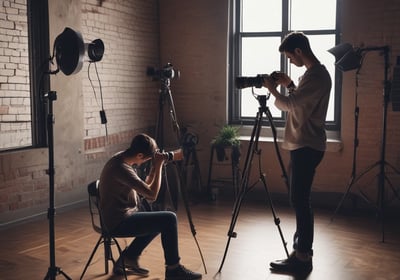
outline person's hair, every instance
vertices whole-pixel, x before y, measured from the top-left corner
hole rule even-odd
[[[287,34],[281,43],[280,47],[279,48],[279,52],[285,52],[294,53],[295,49],[299,48],[303,53],[308,54],[312,53],[311,47],[308,39],[303,32],[292,32],[288,34]]]
[[[146,157],[152,157],[158,148],[158,147],[155,140],[151,137],[146,134],[142,133],[137,135],[133,138],[130,147],[125,151],[127,152],[129,156],[134,156],[140,153],[141,153]]]

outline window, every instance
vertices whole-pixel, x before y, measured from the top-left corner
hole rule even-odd
[[[0,130],[1,134],[0,143],[0,151],[30,147],[40,147],[46,145],[45,105],[41,96],[49,87],[49,78],[42,74],[49,56],[48,21],[48,13],[47,0],[27,1],[27,4],[22,4],[18,1],[4,1],[1,11],[2,22],[0,33],[3,42],[0,47]]]
[[[303,31],[309,39],[313,51],[318,58],[327,68],[331,76],[333,82],[326,122],[328,130],[338,130],[340,122],[340,86],[340,73],[336,72],[334,64],[336,58],[326,51],[336,45],[339,37],[339,31],[337,27],[337,0],[272,0],[268,1],[262,0],[236,0],[233,10],[233,44],[231,50],[232,67],[231,72],[232,76],[230,102],[231,107],[230,116],[230,122],[240,124],[251,124],[258,110],[259,104],[252,94],[252,88],[247,88],[240,90],[234,88],[234,78],[238,76],[246,76],[253,77],[259,74],[268,74],[277,70],[287,73],[295,83],[304,72],[305,68],[299,68],[291,65],[285,57],[279,53],[278,48],[284,36],[292,31]],[[286,115],[275,107],[272,95],[267,104],[273,116],[275,125],[283,126]],[[254,88],[255,93],[265,95],[267,92],[265,88],[258,89]]]

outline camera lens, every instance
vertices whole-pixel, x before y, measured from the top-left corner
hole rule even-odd
[[[241,89],[249,87],[252,87],[261,88],[263,83],[263,75],[258,75],[255,77],[236,77],[235,82],[236,88]]]

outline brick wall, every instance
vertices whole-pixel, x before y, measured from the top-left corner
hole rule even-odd
[[[78,0],[70,1],[49,1],[50,43],[67,26],[81,33],[86,43],[98,38],[102,39],[105,45],[105,53],[103,59],[96,64],[102,88],[105,109],[108,121],[106,134],[105,126],[101,124],[99,114],[101,108],[100,89],[94,65],[90,66],[90,74],[96,93],[94,93],[88,78],[88,67],[89,63],[85,62],[81,71],[74,75],[66,76],[61,73],[51,76],[51,89],[58,93],[54,106],[55,122],[54,126],[55,170],[55,205],[57,209],[87,200],[86,184],[99,176],[102,167],[111,154],[128,146],[133,135],[140,131],[147,131],[154,126],[157,118],[158,90],[159,85],[146,76],[146,66],[159,66],[159,36],[158,1]],[[0,153],[0,226],[33,216],[45,214],[49,201],[49,179],[46,173],[48,166],[48,150],[44,148]],[[6,94],[13,93],[17,98],[8,101],[9,105],[0,104],[0,118],[9,112],[22,117],[30,112],[20,111],[16,114],[16,102],[27,105],[22,99],[29,99],[26,21],[26,3],[16,1],[1,1],[0,19],[1,23],[0,64],[0,99]],[[10,16],[17,10],[5,7],[20,6],[21,11],[19,16]],[[15,62],[26,59],[25,67]],[[3,47],[14,48],[19,51],[5,51]],[[18,34],[10,30],[17,30],[26,28]],[[15,42],[24,42],[24,46],[17,46]],[[3,43],[3,37],[13,43]],[[1,130],[1,142],[6,135]],[[5,37],[4,32],[15,35]],[[15,67],[8,72],[3,70],[11,67]],[[14,23],[17,19],[26,23]],[[18,139],[23,137],[19,130]]]
[[[198,146],[203,178],[207,175],[211,139],[215,136],[218,126],[226,122],[227,96],[232,93],[227,92],[227,44],[228,36],[227,29],[228,19],[227,10],[229,1],[215,1],[211,0],[197,1],[164,0],[160,2],[161,40],[161,60],[170,59],[182,72],[181,79],[174,82],[174,91],[179,118],[183,124],[187,124],[198,132],[200,141]],[[391,78],[393,64],[400,53],[400,1],[392,0],[375,1],[371,0],[354,0],[352,1],[341,1],[341,20],[342,40],[360,47],[390,45],[390,58],[389,73]],[[383,58],[378,52],[368,53],[359,76],[358,99],[360,108],[359,135],[360,143],[357,156],[357,174],[379,161],[382,129]],[[343,147],[340,151],[327,152],[318,170],[314,186],[314,191],[329,193],[333,192],[340,193],[345,192],[352,168],[354,124],[355,70],[343,74],[342,99],[342,128],[340,132],[340,140]],[[263,168],[266,172],[270,189],[275,192],[286,192],[273,145],[268,141],[259,145],[262,150]],[[386,160],[400,171],[399,128],[400,112],[393,112],[389,104],[387,127]],[[373,201],[376,194],[377,182],[376,177],[378,170],[374,167],[352,191],[356,192],[360,188],[365,189]],[[400,177],[388,165],[387,171],[388,177],[396,189],[400,188]],[[387,198],[393,200],[394,195],[387,183]],[[288,151],[281,150],[283,158],[286,164],[289,159]],[[247,152],[246,142],[243,142],[243,153]],[[254,171],[254,182],[258,179],[259,174]],[[181,10],[171,19],[171,13]],[[214,173],[221,172],[217,168]]]
[[[103,60],[97,65],[103,89],[104,105],[108,120],[108,138],[99,117],[100,107],[87,78],[87,62],[79,74],[74,77],[57,76],[51,85],[60,92],[56,107],[56,190],[57,206],[71,204],[86,199],[86,183],[96,177],[105,161],[112,152],[127,146],[133,134],[155,125],[158,100],[158,83],[145,76],[146,66],[159,66],[171,61],[182,73],[181,79],[172,80],[172,88],[179,122],[199,134],[198,154],[204,179],[207,175],[209,156],[209,144],[220,124],[226,120],[227,96],[226,78],[228,1],[205,0],[201,1],[167,0],[158,1],[73,0],[69,1],[49,1],[52,11],[50,15],[51,27],[60,32],[64,27],[73,23],[82,33],[86,42],[100,37],[104,41],[106,50]],[[0,224],[43,212],[47,209],[48,179],[45,173],[47,162],[46,150],[41,149],[0,154]],[[343,1],[343,41],[359,45],[389,45],[391,64],[400,53],[400,2],[393,0],[376,1],[355,0]],[[360,108],[360,147],[358,157],[358,172],[378,161],[381,130],[382,102],[382,57],[377,53],[370,53],[360,74],[359,98]],[[315,182],[315,191],[344,193],[351,171],[354,124],[353,120],[355,84],[354,71],[344,74],[342,106],[342,129],[341,133],[343,148],[340,152],[329,152],[319,168]],[[271,191],[285,192],[272,143],[261,143],[265,171]],[[399,130],[400,113],[389,110],[388,119],[387,160],[400,170]],[[376,192],[376,174],[375,169],[364,182],[371,187],[367,193],[373,197]],[[64,104],[82,105],[82,111],[77,110],[77,114],[71,114],[70,109],[62,112]],[[396,188],[400,184],[400,180],[389,170],[389,177]],[[92,64],[91,74],[99,101],[99,90]],[[66,100],[74,90],[78,91],[71,103]],[[283,156],[286,163],[288,156],[284,151]],[[388,198],[393,198],[392,193],[387,193]],[[69,139],[70,130],[75,134]]]
[[[156,1],[105,1],[100,5],[95,1],[82,1],[82,32],[85,38],[90,41],[100,37],[105,42],[105,53],[103,59],[97,64],[97,68],[101,83],[104,106],[108,122],[106,126],[101,124],[99,113],[101,109],[100,88],[97,79],[94,65],[90,66],[89,73],[93,80],[95,94],[88,78],[83,80],[84,102],[84,135],[86,143],[90,143],[92,139],[102,138],[106,141],[100,143],[96,140],[96,150],[107,145],[115,145],[116,138],[125,143],[129,142],[133,133],[128,133],[128,137],[119,134],[123,132],[137,130],[144,130],[149,126],[154,125],[156,118],[158,85],[145,75],[147,66],[154,66],[158,67],[159,61],[158,55],[159,51],[158,37],[159,33],[159,24]],[[85,147],[86,153],[91,154],[91,145]],[[87,71],[87,64],[82,71]],[[106,131],[111,136],[106,138]]]
[[[30,145],[31,143],[31,124],[29,74],[28,45],[27,30],[27,19],[26,0],[1,1],[0,12],[0,131],[1,135],[0,142],[0,149],[12,147]]]

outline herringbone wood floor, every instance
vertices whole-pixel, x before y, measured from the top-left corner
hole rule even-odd
[[[280,279],[296,279],[291,276],[271,273],[268,268],[269,261],[285,257],[283,246],[269,206],[262,201],[244,200],[235,229],[238,238],[232,238],[226,260],[221,273],[216,275],[222,259],[227,240],[227,233],[231,220],[233,200],[199,203],[190,207],[196,231],[196,235],[206,262],[208,273],[203,279],[243,280]],[[307,279],[319,280],[400,279],[400,227],[398,218],[387,219],[385,224],[386,242],[381,242],[380,223],[370,215],[336,216],[335,220],[331,222],[332,211],[316,209],[315,226],[314,269]],[[49,267],[48,220],[43,218],[0,231],[1,252],[0,261],[0,279],[12,280],[29,279],[44,279]],[[56,264],[72,279],[78,279],[99,236],[91,228],[87,204],[82,206],[56,215],[55,219],[56,247]],[[183,264],[193,270],[204,272],[200,256],[193,238],[184,207],[178,209],[180,251]],[[149,268],[151,272],[147,279],[154,280],[163,279],[164,270],[162,252],[159,237],[147,249],[141,258],[142,266]],[[294,218],[291,208],[275,205],[277,215],[281,220],[281,227],[290,251],[292,233],[294,228]],[[99,249],[83,279],[122,279],[111,274],[104,275],[103,251]],[[129,280],[140,279],[136,276],[129,276]],[[120,244],[125,245],[129,240],[121,240]],[[66,279],[61,273],[56,279]]]

